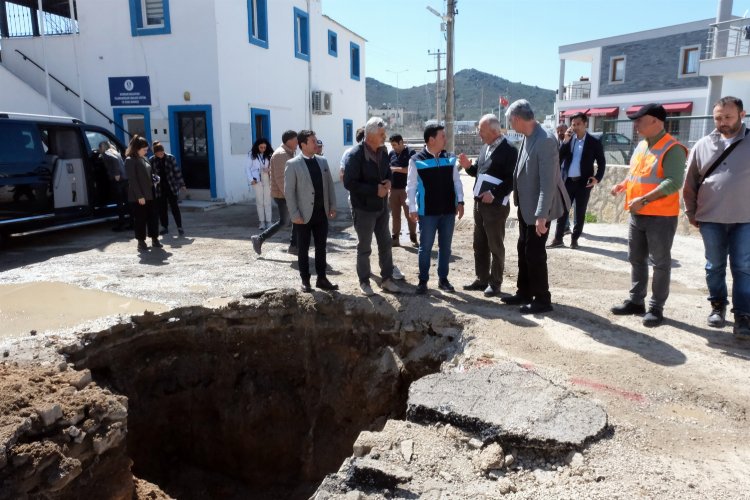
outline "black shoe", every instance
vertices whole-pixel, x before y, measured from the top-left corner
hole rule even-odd
[[[500,285],[495,285],[489,284],[485,289],[483,293],[485,297],[490,297],[498,295],[500,292]]]
[[[712,310],[707,319],[707,322],[709,326],[717,328],[721,328],[725,326],[726,303],[718,302],[711,302]]]
[[[555,238],[547,245],[546,249],[547,248],[558,248],[563,247],[565,246],[563,241],[559,239]]]
[[[520,310],[521,314],[537,314],[554,311],[551,303],[545,303],[533,301],[531,303],[520,306]]]
[[[180,227],[179,229],[178,227],[178,233],[180,236],[184,236],[185,235],[185,231]]]
[[[398,235],[394,235],[392,238],[392,247],[400,247],[400,242],[399,237]]]
[[[636,304],[629,300],[626,300],[620,305],[615,306],[610,309],[613,314],[618,315],[641,315],[646,313],[645,304]]]
[[[339,286],[330,282],[326,277],[316,279],[316,288],[323,290],[329,291],[338,290]]]
[[[517,305],[528,304],[531,302],[531,298],[517,294],[512,296],[507,296],[501,297],[501,301],[506,304],[511,305]]]
[[[577,239],[573,239],[570,244],[570,248],[573,249],[578,249],[579,247],[579,245]]]
[[[149,247],[148,246],[144,240],[140,240],[138,241],[138,245],[137,247],[139,252],[144,252],[148,251]]]
[[[164,227],[159,233],[160,235],[164,235],[169,233],[169,232],[168,228]]]
[[[416,288],[415,293],[418,295],[423,295],[427,293],[427,281],[424,281],[420,280]]]
[[[643,317],[642,322],[644,326],[649,327],[654,327],[660,325],[664,320],[662,309],[651,307],[648,311]]]
[[[290,245],[288,248],[288,253],[296,256],[297,254],[298,256],[298,248],[295,246]]]
[[[463,289],[469,291],[477,291],[484,290],[488,287],[487,283],[484,283],[478,280],[476,280],[470,284],[466,285],[463,286]]]
[[[304,293],[310,293],[313,291],[310,282],[309,278],[307,279],[302,279],[302,283],[300,287],[300,291]]]
[[[410,240],[412,244],[413,247],[419,247],[418,239],[417,238],[416,234],[411,234],[410,236]]]
[[[251,241],[253,248],[253,249],[257,255],[261,255],[261,249],[263,241],[262,240],[259,235],[253,235],[255,236],[251,236]]]
[[[447,279],[440,279],[438,283],[438,288],[441,290],[448,292],[453,292],[456,290],[455,289],[450,283]]]
[[[750,316],[745,315],[735,314],[735,319],[734,323],[733,332],[737,339],[750,340]]]
[[[163,248],[163,245],[159,242],[158,238],[152,238],[152,247],[155,248]]]

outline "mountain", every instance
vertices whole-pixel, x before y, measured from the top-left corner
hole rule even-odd
[[[535,112],[537,119],[543,120],[546,114],[553,114],[553,106],[555,99],[555,91],[509,81],[499,77],[473,69],[465,69],[456,73],[454,82],[455,92],[455,120],[477,120],[483,114],[493,111],[497,113],[499,95],[505,96],[509,102],[522,98],[529,100]],[[404,89],[398,89],[398,105],[408,112],[416,112],[419,120],[423,121],[434,117],[435,101],[435,83]],[[374,108],[396,107],[396,88],[369,77],[366,80],[366,95],[368,104]],[[441,105],[441,116],[444,111],[445,82],[441,81],[443,101]],[[479,110],[483,100],[484,108]]]

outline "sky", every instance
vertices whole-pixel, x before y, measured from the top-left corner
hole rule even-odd
[[[457,0],[458,13],[455,24],[455,71],[473,68],[517,82],[556,90],[559,80],[559,46],[705,19],[715,19],[719,0]],[[440,30],[441,20],[425,8],[429,5],[439,12],[445,12],[445,0],[321,0],[323,13],[367,39],[365,54],[365,74],[391,85],[406,88],[434,82],[437,75],[426,70],[436,68],[435,56],[428,56],[428,50],[445,50],[444,34]],[[566,83],[590,74],[590,65],[568,61],[566,65]],[[750,15],[750,0],[734,0],[732,14],[739,16]]]

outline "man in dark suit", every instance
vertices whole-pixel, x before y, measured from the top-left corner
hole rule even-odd
[[[476,278],[474,282],[464,286],[464,290],[483,290],[485,296],[493,296],[499,293],[503,278],[505,251],[504,243],[505,225],[510,210],[509,197],[513,189],[513,173],[517,159],[517,150],[509,144],[501,132],[501,123],[495,115],[489,114],[482,117],[479,122],[479,135],[484,143],[480,149],[478,159],[472,163],[465,154],[458,155],[459,165],[469,175],[476,178],[475,189],[478,182],[483,182],[488,188],[479,187],[480,192],[475,194],[473,243]],[[489,176],[493,179],[489,183],[483,176]]]
[[[592,188],[602,180],[606,166],[603,147],[600,141],[587,133],[588,117],[583,113],[578,113],[571,118],[571,127],[566,131],[564,139],[559,151],[563,179],[571,204],[575,202],[575,220],[571,240],[570,248],[576,250],[579,246],[578,241],[583,229],[587,207]],[[569,209],[557,221],[555,237],[547,248],[563,247],[564,230],[569,217]],[[598,165],[594,174],[594,161]]]

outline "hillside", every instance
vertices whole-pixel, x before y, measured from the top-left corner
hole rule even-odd
[[[484,113],[497,110],[499,96],[504,95],[511,102],[517,99],[524,98],[530,101],[538,118],[543,119],[545,115],[552,113],[555,96],[554,91],[507,80],[496,76],[473,69],[465,69],[455,74],[455,98],[456,120],[474,120],[483,114],[480,109],[483,91]],[[406,89],[400,89],[398,93],[399,106],[407,111],[416,112],[421,121],[434,117],[435,97],[435,83]],[[386,106],[396,107],[396,88],[369,77],[366,80],[366,93],[368,104],[376,109]],[[444,96],[444,80],[441,88]],[[444,111],[444,102],[441,107]]]

